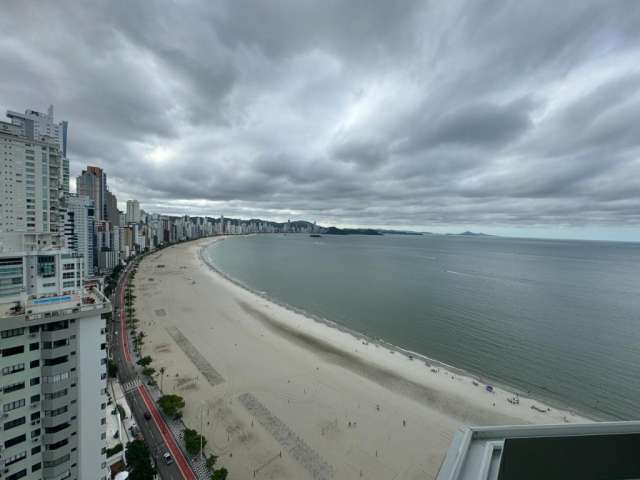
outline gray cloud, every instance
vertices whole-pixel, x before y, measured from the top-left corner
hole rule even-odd
[[[515,226],[636,225],[640,218],[640,70],[640,3],[587,1],[559,6],[537,2],[328,1],[282,0],[277,2],[195,1],[184,4],[158,0],[146,2],[103,2],[7,3],[0,18],[0,107],[5,109],[44,108],[54,102],[59,117],[70,121],[70,156],[74,176],[87,164],[103,165],[121,201],[137,196],[146,209],[171,213],[185,212],[285,218],[290,216],[346,225],[395,225],[423,227],[458,225]]]

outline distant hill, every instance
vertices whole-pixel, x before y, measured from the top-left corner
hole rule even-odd
[[[377,231],[382,234],[404,235],[423,235],[423,233],[419,232],[404,230],[396,230],[382,229],[378,229]]]
[[[480,232],[476,232],[466,231],[461,233],[455,234],[448,234],[446,235],[455,236],[495,236],[493,235],[487,234]]]
[[[374,229],[356,228],[345,228],[329,227],[322,230],[322,234],[333,235],[383,235],[379,231]]]

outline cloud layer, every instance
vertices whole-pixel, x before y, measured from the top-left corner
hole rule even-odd
[[[640,216],[640,2],[571,2],[559,5],[542,2],[315,1],[287,0],[268,2],[191,0],[186,2],[7,2],[0,17],[0,108],[45,110],[53,102],[59,117],[70,121],[70,154],[74,176],[87,164],[103,165],[120,200],[137,197],[149,211],[242,215],[282,219],[288,216],[344,225],[391,225],[433,228],[470,224],[501,227],[638,226]]]

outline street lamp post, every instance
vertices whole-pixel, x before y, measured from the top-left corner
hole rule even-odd
[[[160,375],[160,392],[163,393],[163,379],[165,371],[165,369],[166,368],[162,367],[159,369]]]
[[[202,462],[203,456],[203,418],[204,406],[204,402],[202,402],[201,409],[201,414],[200,443],[200,458]]]

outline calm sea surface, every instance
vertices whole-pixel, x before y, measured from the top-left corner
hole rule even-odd
[[[514,387],[589,412],[626,419],[640,419],[640,244],[446,236],[358,236],[310,238],[306,235],[265,235],[236,238],[215,244],[207,252],[220,269],[249,286],[289,304],[340,323],[355,330]]]

